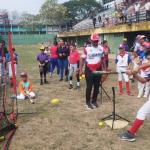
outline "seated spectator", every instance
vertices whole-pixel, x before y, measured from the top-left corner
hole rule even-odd
[[[135,9],[136,17],[136,22],[139,22],[139,18],[140,10],[140,3],[135,3],[135,7],[134,5]]]
[[[126,52],[129,52],[129,47],[127,43],[127,38],[124,38],[123,41],[122,45],[124,46]]]
[[[100,15],[99,14],[98,19],[99,23],[101,23],[102,19]]]
[[[93,21],[93,25],[95,29],[96,26],[96,18],[94,16]]]
[[[146,16],[146,20],[149,21],[150,21],[150,1],[148,0],[147,0],[147,4],[146,2],[145,4],[144,8],[145,6]]]

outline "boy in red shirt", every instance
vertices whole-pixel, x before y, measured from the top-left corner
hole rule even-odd
[[[57,73],[59,76],[59,70],[58,61],[58,57],[57,53],[58,43],[56,42],[54,42],[54,45],[50,47],[50,66],[49,70],[50,74],[50,77],[52,77],[52,73],[54,72],[55,67],[57,67]]]
[[[72,81],[74,73],[76,74],[77,81],[77,85],[76,88],[79,89],[80,87],[79,71],[79,66],[80,56],[76,48],[76,45],[74,44],[73,43],[70,47],[70,56],[68,58],[70,66],[69,69],[69,89],[72,89],[73,88],[73,84]]]

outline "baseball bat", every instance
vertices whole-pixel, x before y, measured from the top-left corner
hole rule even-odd
[[[98,75],[109,74],[107,75],[112,74],[118,74],[120,73],[123,74],[127,72],[122,72],[110,71],[112,72],[108,71],[94,71],[93,74]]]
[[[32,105],[33,104],[35,103],[28,94],[27,96],[28,98]]]

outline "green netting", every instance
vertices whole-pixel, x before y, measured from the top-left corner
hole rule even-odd
[[[28,35],[23,34],[21,35],[12,35],[12,40],[14,45],[20,44],[24,45],[22,44],[37,44],[43,42],[49,42],[53,41],[53,40],[56,35],[54,34],[40,34],[42,35],[38,34],[40,35],[36,34],[26,34]]]

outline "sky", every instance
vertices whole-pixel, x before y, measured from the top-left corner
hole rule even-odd
[[[41,6],[44,2],[46,0],[0,0],[0,9],[5,9],[9,11],[10,12],[15,10],[19,12],[27,12],[33,14],[38,14],[39,11]],[[68,0],[59,0],[60,3],[62,3]]]

